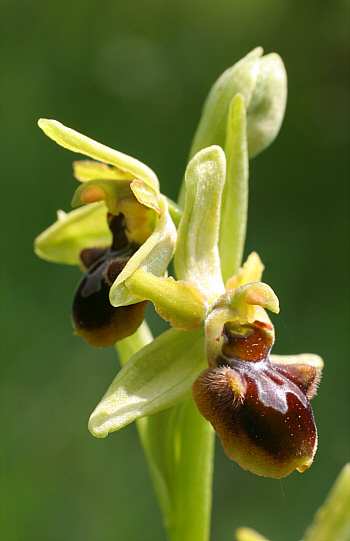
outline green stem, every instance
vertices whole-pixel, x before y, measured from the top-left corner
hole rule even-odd
[[[192,396],[178,405],[137,421],[137,426],[141,442],[147,459],[151,477],[163,516],[164,523],[169,541],[208,541],[210,534],[211,502],[214,452],[214,432],[209,424],[199,413],[192,398]],[[134,354],[151,340],[151,334],[145,321],[134,335],[116,344],[116,348],[122,365]]]

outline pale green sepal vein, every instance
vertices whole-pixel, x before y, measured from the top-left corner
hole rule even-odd
[[[95,437],[106,437],[109,433],[119,429],[138,418],[155,413],[178,403],[189,396],[193,381],[206,366],[206,362],[204,354],[204,332],[202,327],[191,331],[172,329],[164,333],[134,355],[118,374],[100,403],[92,414],[89,421],[89,429]]]
[[[109,246],[112,241],[112,236],[107,221],[107,209],[104,202],[99,202],[88,205],[67,213],[58,210],[58,220],[35,239],[34,246],[35,253],[40,257],[51,262],[77,265],[81,265],[79,255],[84,248],[101,247]]]
[[[222,280],[218,247],[220,220],[220,209],[222,192],[225,181],[226,163],[225,154],[219,146],[212,146],[201,151],[191,160],[186,171],[186,195],[184,213],[179,226],[174,263],[177,277],[182,280],[195,282],[207,296],[210,303],[225,290]]]
[[[336,480],[327,498],[316,514],[313,523],[306,531],[303,537],[303,541],[348,541],[350,538],[350,462],[342,470]]]
[[[248,205],[248,153],[246,129],[246,114],[244,97],[238,93],[231,102],[227,120],[225,151],[227,162],[226,180],[222,200],[219,245],[222,275],[225,284],[229,277],[237,274],[242,262],[246,232]]]
[[[117,167],[126,172],[131,173],[136,178],[143,180],[159,192],[159,182],[157,177],[153,171],[147,166],[134,158],[112,149],[97,142],[63,125],[59,121],[48,119],[40,119],[38,122],[39,127],[43,130],[46,135],[63,147],[69,150],[86,155],[95,160],[101,161]]]

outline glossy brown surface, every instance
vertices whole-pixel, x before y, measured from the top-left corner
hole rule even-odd
[[[226,338],[221,354],[217,360],[217,367],[207,369],[197,378],[192,387],[193,395],[200,413],[210,422],[220,438],[227,455],[245,469],[262,476],[280,478],[288,476],[295,468],[302,472],[311,465],[317,446],[317,431],[309,398],[315,390],[319,375],[315,367],[298,363],[270,363],[269,354],[272,345],[271,330],[264,323],[256,322],[239,327],[231,324],[225,324],[224,331]]]
[[[109,299],[109,291],[111,286],[132,256],[137,251],[138,246],[129,244],[124,231],[124,221],[122,215],[116,216],[109,215],[108,220],[110,228],[113,234],[113,242],[111,248],[93,248],[84,250],[81,255],[82,263],[87,269],[78,286],[73,301],[72,316],[75,333],[81,336],[93,346],[104,348],[113,345],[118,341],[134,333],[143,321],[147,301],[116,308],[111,305]]]

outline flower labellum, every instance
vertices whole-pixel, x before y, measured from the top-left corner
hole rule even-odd
[[[242,321],[241,317],[223,322],[221,334],[215,338],[214,329],[207,329],[207,336],[216,341],[214,348],[216,355],[215,365],[212,358],[208,369],[201,373],[192,386],[193,397],[201,414],[210,422],[220,438],[226,454],[243,468],[262,476],[280,478],[287,476],[295,469],[302,472],[311,465],[317,446],[317,432],[312,410],[309,400],[314,396],[321,371],[314,365],[299,361],[298,357],[288,360],[277,356],[270,360],[269,354],[274,341],[274,327],[266,316],[252,322]],[[217,317],[214,306],[212,318],[217,328]],[[216,347],[220,343],[220,354]]]
[[[147,301],[116,308],[111,305],[109,298],[110,288],[127,263],[140,246],[129,242],[125,232],[125,220],[122,214],[115,216],[108,213],[108,221],[113,237],[112,245],[108,248],[98,248],[84,249],[80,255],[83,266],[88,270],[79,283],[74,297],[73,304],[72,316],[75,333],[86,339],[92,346],[104,348],[113,345],[118,341],[134,333],[143,321]]]

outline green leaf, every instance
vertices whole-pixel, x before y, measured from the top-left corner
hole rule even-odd
[[[90,417],[89,428],[93,435],[97,437],[106,437],[109,433],[119,429],[138,418],[152,414],[177,404],[189,396],[192,383],[199,373],[206,368],[206,361],[204,353],[204,327],[189,331],[184,331],[177,329],[171,329],[157,338],[133,356],[118,374],[98,406]]]
[[[58,220],[35,239],[34,246],[35,253],[42,258],[52,262],[79,265],[81,264],[79,256],[82,250],[86,248],[110,246],[112,240],[112,236],[107,221],[107,209],[104,202],[94,203],[67,213],[58,210]]]
[[[220,209],[222,192],[225,181],[225,170],[226,162],[223,150],[219,147],[213,146],[199,152],[190,162],[186,171],[186,196],[184,213],[179,226],[177,242],[174,262],[176,274],[179,279],[187,281],[195,281],[207,296],[209,302],[213,302],[224,290],[221,273],[218,246],[220,219]]]
[[[325,502],[317,512],[313,522],[304,534],[303,541],[348,541],[350,538],[350,462],[342,470],[336,480]]]
[[[230,277],[237,273],[242,261],[246,233],[248,204],[248,152],[246,130],[246,115],[244,99],[241,94],[237,94],[231,102],[227,120],[225,151],[227,162],[226,182],[224,188],[222,201],[219,246],[222,274],[224,282]]]
[[[97,142],[63,125],[57,121],[49,119],[40,119],[38,122],[39,127],[43,130],[46,135],[63,147],[69,150],[86,155],[93,159],[109,164],[113,165],[126,172],[132,174],[134,178],[143,180],[159,192],[159,183],[157,177],[153,171],[148,167],[134,158],[112,149]]]

